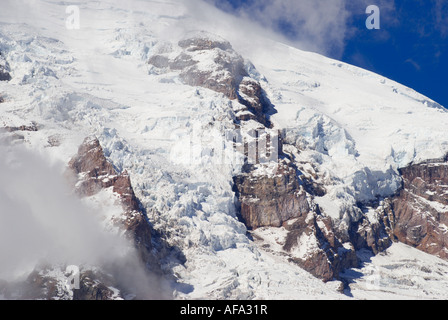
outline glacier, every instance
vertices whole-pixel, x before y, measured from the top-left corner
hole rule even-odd
[[[420,298],[442,298],[448,297],[447,282],[448,262],[401,244],[395,244],[383,254],[367,259],[359,269],[346,271],[344,279],[354,282],[349,295],[341,293],[341,281],[323,282],[289,261],[281,249],[286,233],[284,228],[262,228],[250,234],[238,215],[237,198],[233,189],[233,177],[243,169],[241,161],[224,161],[214,158],[213,150],[232,148],[223,144],[220,133],[234,130],[234,120],[246,111],[243,105],[221,93],[203,87],[184,84],[181,72],[165,67],[166,59],[175,59],[185,53],[178,43],[187,36],[205,29],[209,41],[226,39],[241,56],[245,72],[259,83],[274,107],[269,119],[273,129],[279,130],[284,138],[285,153],[293,156],[301,173],[306,177],[311,176],[327,190],[324,196],[314,198],[325,216],[330,217],[339,228],[348,232],[349,225],[365,216],[358,203],[371,205],[398,192],[402,184],[399,169],[411,164],[445,157],[448,152],[448,111],[430,99],[400,84],[368,71],[310,52],[303,51],[257,33],[246,36],[228,25],[230,18],[199,1],[78,1],[81,21],[79,30],[68,30],[65,25],[65,3],[54,0],[17,1],[5,0],[0,13],[0,51],[8,63],[11,81],[0,81],[0,126],[9,127],[37,124],[37,131],[21,131],[19,136],[6,132],[6,141],[26,146],[31,151],[45,156],[47,162],[67,164],[87,136],[96,136],[102,145],[105,155],[119,173],[129,172],[136,195],[147,210],[149,222],[171,245],[180,248],[186,260],[184,264],[166,257],[161,266],[174,277],[173,291],[175,299],[285,299]],[[197,69],[218,73],[213,56],[194,53]],[[294,254],[300,256],[315,245],[312,238],[304,239]],[[217,17],[216,21],[198,12],[199,5]],[[257,129],[259,124],[248,120],[244,127]],[[430,269],[431,279],[427,282],[423,266]],[[99,199],[85,199],[93,207],[99,204]],[[147,62],[154,56],[160,57],[155,66]],[[382,276],[370,281],[371,270]],[[415,260],[410,268],[406,261],[410,255]]]

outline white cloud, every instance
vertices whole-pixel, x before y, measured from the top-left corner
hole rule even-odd
[[[239,33],[246,33],[248,22],[258,25],[258,30],[265,33],[265,36],[271,36],[273,32],[283,41],[302,49],[316,52],[337,58],[341,57],[348,39],[358,36],[358,31],[365,28],[365,23],[354,24],[355,17],[363,19],[368,19],[365,10],[369,5],[374,4],[380,7],[382,22],[387,25],[395,25],[400,22],[396,19],[394,1],[384,0],[375,1],[367,0],[354,1],[346,0],[278,0],[274,1],[268,0],[257,0],[243,6],[234,14],[240,19],[232,22],[231,26],[239,25]],[[217,16],[208,9],[208,15],[210,19]],[[218,4],[218,0],[203,0],[210,3]],[[197,2],[192,11],[198,10]],[[284,33],[286,27],[288,39],[287,40]]]
[[[260,0],[239,9],[236,15],[239,19],[233,20],[228,25],[236,29],[242,34],[249,34],[257,30],[259,34],[285,42],[288,42],[302,49],[316,51],[322,53],[339,52],[343,48],[346,32],[347,13],[345,9],[345,0],[304,0],[300,1],[292,0],[280,0],[274,1]],[[286,26],[293,36],[288,38],[281,34],[281,26]],[[209,8],[208,13],[209,17],[216,17],[220,13],[212,12]],[[204,0],[212,3],[216,3],[212,0]],[[197,1],[193,8],[198,8]],[[227,15],[227,20],[231,20],[230,15]]]
[[[97,215],[89,210],[79,199],[72,195],[61,173],[61,167],[49,165],[44,158],[22,148],[0,146],[0,278],[8,280],[14,277],[30,271],[39,263],[45,262],[52,263],[66,263],[78,265],[84,263],[94,264],[109,258],[113,259],[126,252],[127,244],[117,237],[104,232]],[[112,251],[114,257],[109,256]]]
[[[435,5],[433,11],[434,17],[435,15],[435,25],[434,27],[440,32],[441,36],[445,38],[446,37],[448,36],[448,3],[444,0],[435,0]]]
[[[118,233],[107,232],[101,220],[102,212],[94,211],[74,195],[62,173],[65,169],[65,165],[50,165],[49,160],[41,155],[21,147],[4,146],[0,145],[0,279],[11,283],[26,278],[28,274],[40,265],[74,265],[82,268],[91,266],[100,267],[108,274],[112,274],[119,287],[128,289],[142,299],[165,299],[171,296],[170,289],[164,279],[149,272],[142,263],[133,245]]]

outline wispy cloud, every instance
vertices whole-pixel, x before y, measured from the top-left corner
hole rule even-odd
[[[411,65],[415,68],[416,71],[420,71],[421,70],[421,66],[415,61],[411,58],[408,59],[404,62],[407,63]]]
[[[0,146],[0,278],[8,280],[15,276],[28,272],[40,262],[61,263],[65,262],[74,264],[87,263],[95,264],[108,256],[107,252],[118,252],[125,249],[127,245],[124,241],[115,236],[107,234],[102,229],[99,218],[77,198],[73,196],[61,173],[62,166],[48,166],[48,160],[23,148]]]
[[[100,218],[108,208],[94,209],[74,195],[62,173],[65,165],[49,165],[51,159],[22,147],[0,146],[0,280],[11,282],[24,278],[39,265],[57,265],[94,266],[102,268],[107,273],[111,274],[120,288],[127,288],[142,298],[164,299],[170,296],[170,289],[162,290],[161,284],[164,280],[149,273],[141,263],[134,246],[118,233],[107,232]]]
[[[265,29],[270,30],[287,37],[292,43],[305,50],[310,50],[338,58],[342,55],[348,40],[359,35],[359,30],[365,28],[364,18],[367,18],[366,8],[372,4],[371,0],[352,1],[348,0],[276,0],[240,1],[236,9],[226,1],[212,0],[204,0],[220,8],[233,13],[242,19],[255,22]],[[381,10],[382,22],[389,26],[400,24],[395,14],[395,1],[379,0],[374,2]],[[387,38],[387,31],[382,31],[379,36]]]
[[[347,23],[348,14],[345,8],[345,0],[304,0],[300,1],[292,0],[280,0],[276,1],[260,0],[259,1],[249,2],[242,6],[235,12],[240,18],[258,23],[264,28],[279,33],[286,34],[289,39],[309,49],[325,53],[334,52],[340,52],[344,45],[345,38],[347,31]],[[208,0],[208,2],[218,3],[218,0]],[[217,7],[224,7],[221,2]]]
[[[435,26],[436,30],[438,30],[443,38],[444,38],[448,37],[448,2],[445,0],[433,0],[434,2],[433,12],[432,12],[435,19]]]

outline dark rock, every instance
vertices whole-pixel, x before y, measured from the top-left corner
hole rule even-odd
[[[239,86],[239,94],[238,99],[241,104],[247,107],[247,108],[254,116],[249,118],[255,120],[258,122],[263,124],[268,127],[271,125],[267,119],[266,113],[269,111],[270,102],[268,100],[265,96],[264,92],[260,84],[256,81],[248,77],[244,77]],[[247,118],[241,118],[239,119],[245,121],[250,120]]]
[[[157,68],[165,68],[169,67],[169,60],[167,57],[160,55],[154,55],[156,56],[153,56],[149,59],[148,63],[156,67]]]
[[[273,176],[263,175],[259,176],[253,171],[234,177],[234,185],[235,191],[240,203],[240,217],[249,229],[256,229],[262,227],[284,227],[288,232],[282,249],[290,255],[289,260],[323,281],[328,281],[339,278],[339,274],[343,269],[358,266],[358,260],[353,246],[349,244],[342,245],[342,241],[338,238],[331,218],[322,216],[318,206],[312,204],[312,195],[306,192],[297,169],[289,161],[281,160],[277,170]],[[293,251],[299,247],[307,253],[302,256],[296,256]],[[313,239],[308,243],[300,243],[301,239]]]
[[[306,216],[310,209],[306,193],[300,183],[296,169],[288,163],[284,162],[280,162],[276,173],[272,176],[257,176],[251,173],[241,175],[234,177],[234,187],[240,203],[240,214],[247,227],[254,229],[261,227],[278,227],[282,226],[284,222],[294,218]]]
[[[181,40],[178,44],[184,51],[179,54],[176,58],[170,59],[163,55],[155,55],[150,58],[148,63],[159,69],[167,69],[180,71],[180,79],[187,85],[203,87],[223,94],[231,100],[235,100],[245,107],[247,112],[241,112],[237,117],[237,121],[242,121],[255,120],[267,126],[270,126],[266,113],[271,106],[263,91],[260,84],[255,80],[251,78],[246,70],[244,59],[238,54],[234,50],[229,42],[215,37],[211,38],[205,32],[204,34]],[[211,61],[205,61],[210,64],[210,68],[204,70],[198,67],[199,61],[195,60],[195,54],[200,51],[208,52],[212,50],[213,54],[208,56]]]
[[[175,58],[172,62],[169,62],[169,67],[173,70],[184,70],[197,64],[198,62],[193,59],[192,56],[186,53],[181,53],[180,55]]]
[[[39,129],[39,127],[37,123],[33,122],[29,125],[23,125],[16,127],[7,126],[2,129],[8,132],[26,131],[33,132],[37,132]]]
[[[9,72],[6,71],[0,67],[0,81],[10,81],[12,78],[9,73]]]
[[[391,201],[387,199],[382,205],[377,208],[375,212],[377,221],[371,221],[365,216],[353,226],[353,231],[350,236],[351,241],[357,250],[369,248],[375,255],[389,248],[393,243],[395,238],[393,234],[393,214]]]
[[[4,58],[1,52],[0,53],[0,81],[10,81],[12,78],[10,74],[10,67],[8,63]]]
[[[79,148],[78,153],[69,163],[69,168],[78,178],[75,182],[77,186],[75,191],[81,196],[91,196],[99,192],[103,189],[112,188],[113,192],[119,195],[125,214],[113,221],[118,226],[124,231],[125,236],[133,241],[143,263],[149,267],[155,272],[160,271],[159,260],[153,255],[152,234],[153,231],[139,201],[135,195],[131,182],[130,176],[126,171],[119,174],[112,164],[108,161],[97,138],[87,138]]]
[[[333,280],[338,279],[340,272],[345,269],[358,266],[359,262],[354,247],[349,243],[343,245],[334,232],[334,226],[331,219],[323,216],[315,212],[311,212],[307,216],[296,219],[292,222],[283,224],[289,231],[283,249],[288,252],[292,252],[296,246],[306,246],[302,249],[306,251],[305,255],[301,257],[291,256],[290,261],[295,263],[316,277],[326,282]],[[314,239],[314,246],[311,246],[307,243],[303,244],[299,241],[304,238],[307,239]]]
[[[213,39],[209,38],[205,32],[203,35],[199,35],[187,38],[178,42],[178,44],[180,47],[189,51],[209,50],[216,49],[220,49],[224,51],[233,49],[230,43],[223,39],[218,39],[215,35]]]
[[[448,247],[447,249],[448,237],[447,229],[448,223],[448,162],[444,159],[437,162],[418,164],[409,166],[400,170],[403,178],[403,188],[398,196],[392,199],[393,209],[393,221],[394,227],[393,232],[395,237],[400,241],[428,253],[435,255],[444,259],[448,259]]]
[[[42,299],[49,300],[53,299],[59,295],[60,293],[57,288],[56,284],[57,284],[56,280],[50,277],[43,275],[38,271],[34,270],[28,277],[24,285],[26,288],[23,293],[22,299]]]
[[[73,300],[112,300],[114,296],[114,292],[109,288],[113,283],[110,278],[107,277],[103,274],[89,270],[80,274],[80,285],[79,289],[73,290]]]

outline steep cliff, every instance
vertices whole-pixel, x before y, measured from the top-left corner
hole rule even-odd
[[[112,188],[112,191],[118,195],[122,205],[124,214],[119,216],[113,216],[111,222],[124,231],[126,237],[132,240],[139,252],[143,262],[154,271],[159,271],[159,265],[158,258],[153,255],[152,231],[148,220],[136,196],[132,187],[130,177],[126,171],[119,174],[112,164],[107,160],[98,139],[94,138],[88,137],[79,148],[77,155],[73,157],[69,164],[69,168],[76,176],[75,185],[75,189],[78,194],[83,197],[87,197],[92,196],[104,189]]]
[[[425,252],[435,255],[444,259],[448,259],[448,228],[448,157],[444,159],[430,161],[420,164],[414,164],[400,170],[403,177],[403,188],[398,196],[392,200],[394,216],[394,235],[399,241],[417,248]]]

